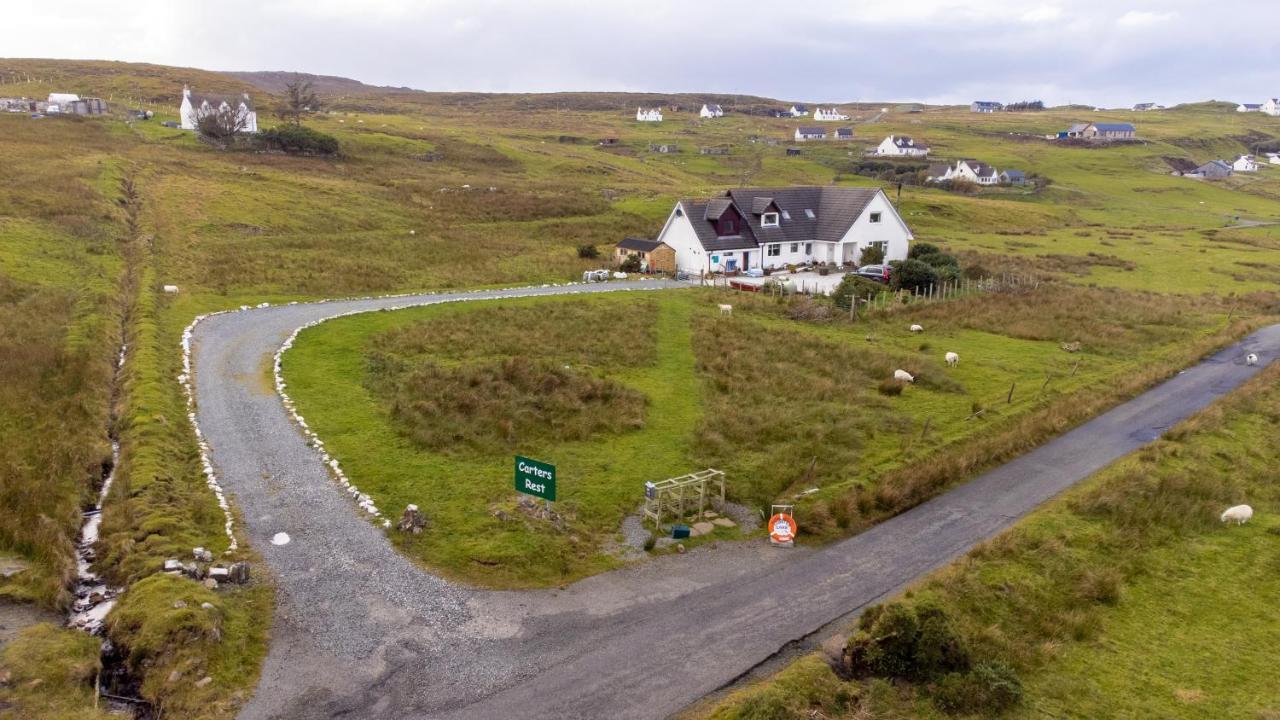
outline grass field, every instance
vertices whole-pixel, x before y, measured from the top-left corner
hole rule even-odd
[[[901,607],[941,606],[977,661],[1005,663],[1021,677],[1022,699],[1005,713],[975,712],[972,716],[1089,718],[1154,717],[1170,718],[1271,717],[1280,711],[1280,686],[1275,683],[1272,648],[1280,635],[1280,623],[1272,610],[1280,564],[1280,526],[1274,513],[1280,490],[1272,478],[1277,452],[1269,440],[1280,417],[1280,369],[1272,367],[1227,398],[1173,429],[1164,439],[1119,462],[912,588],[890,605]],[[947,717],[936,705],[944,677],[925,681],[841,680],[819,656],[811,656],[768,681],[737,692],[705,715],[716,718],[860,718]],[[1245,526],[1225,526],[1217,520],[1223,507],[1248,501],[1259,514]]]
[[[687,290],[637,298],[634,293],[587,299],[532,299],[501,306],[456,304],[340,318],[302,332],[284,360],[284,374],[297,407],[356,484],[384,508],[414,504],[426,509],[432,524],[421,536],[390,535],[420,562],[460,580],[496,587],[557,584],[616,565],[608,547],[624,516],[638,511],[644,483],[712,466],[726,471],[732,499],[760,510],[814,486],[801,503],[806,539],[847,535],[910,506],[994,459],[1030,447],[1082,418],[1067,408],[1095,411],[1179,367],[1241,328],[1227,328],[1224,304],[1045,286],[924,306],[870,321],[807,322],[789,319],[789,305],[762,297],[738,296],[732,319],[719,317],[720,292]],[[513,453],[555,462],[559,472],[557,507],[570,519],[562,529],[521,516],[510,479]],[[589,384],[589,399],[560,397],[575,375],[626,389],[604,393]],[[900,396],[885,396],[876,389],[900,367],[918,377]],[[970,462],[942,475],[932,471],[949,452]],[[963,357],[957,369],[946,368],[940,355],[952,348]],[[518,376],[495,375],[493,368],[523,362]],[[917,320],[934,329],[922,336],[905,330]],[[1069,340],[1084,344],[1077,354],[1060,349]],[[807,485],[800,485],[813,458],[818,461]],[[1027,419],[1050,416],[1045,431]],[[599,400],[625,396],[621,406]],[[637,416],[633,396],[644,402]]]
[[[739,318],[752,335],[808,348],[812,381],[821,353],[874,358],[857,377],[872,380],[889,359],[914,362],[925,378],[936,374],[939,354],[953,348],[965,358],[949,384],[922,382],[897,398],[845,396],[840,402],[870,402],[889,427],[837,462],[819,464],[821,492],[808,500],[829,517],[824,533],[839,534],[917,497],[915,491],[851,514],[843,498],[905,458],[922,459],[926,443],[905,441],[930,416],[932,442],[965,448],[971,437],[954,413],[1002,400],[1006,378],[1025,390],[982,435],[996,436],[1016,418],[1038,418],[1042,434],[1075,416],[1054,407],[1093,408],[1081,394],[1150,351],[1170,365],[1195,353],[1175,352],[1178,338],[1226,339],[1213,320],[1233,311],[1253,318],[1265,310],[1249,292],[1273,290],[1280,277],[1280,226],[1234,227],[1236,217],[1267,223],[1280,219],[1280,170],[1205,183],[1168,176],[1161,157],[1227,158],[1280,135],[1279,120],[1210,103],[1155,113],[1053,111],[975,116],[955,107],[880,114],[871,106],[850,106],[857,139],[850,144],[805,145],[799,158],[784,155],[796,122],[757,115],[773,103],[757,98],[607,94],[519,95],[346,92],[307,124],[340,139],[343,154],[330,160],[216,150],[158,122],[174,118],[183,83],[211,93],[254,92],[266,127],[274,100],[234,77],[199,70],[119,63],[0,60],[0,74],[36,80],[2,87],[6,96],[74,92],[158,111],[155,121],[0,116],[0,154],[13,169],[0,177],[0,494],[0,552],[32,566],[0,586],[0,596],[57,608],[65,604],[79,508],[90,497],[107,449],[111,367],[122,338],[133,348],[115,402],[123,455],[119,485],[107,502],[101,569],[117,581],[137,581],[192,545],[223,549],[215,500],[202,482],[177,376],[179,333],[196,314],[254,303],[400,291],[566,281],[599,262],[578,259],[578,245],[609,246],[624,235],[654,235],[677,196],[706,195],[740,184],[878,184],[849,170],[863,148],[892,132],[917,136],[945,158],[969,156],[1039,174],[1053,181],[1041,193],[985,192],[972,197],[906,186],[899,207],[919,239],[937,243],[991,271],[1036,272],[1075,286],[1172,293],[1185,298],[1184,318],[1158,318],[1120,346],[1088,348],[1076,376],[1051,382],[1038,410],[1028,405],[1046,372],[1064,373],[1051,336],[1023,337],[941,319],[948,331],[924,340],[897,337],[895,324],[866,350],[863,329],[805,325],[761,306]],[[554,561],[530,571],[503,571],[510,550],[497,542],[461,545],[441,564],[456,575],[498,584],[543,584],[612,566],[595,548],[633,503],[635,482],[722,460],[733,472],[763,478],[740,490],[753,503],[788,490],[812,451],[780,440],[776,460],[733,453],[724,407],[757,406],[760,396],[707,393],[708,380],[687,370],[706,365],[713,326],[696,300],[663,300],[656,318],[658,352],[652,365],[600,372],[647,397],[643,429],[589,436],[563,457],[616,479],[583,493],[576,519],[579,542],[543,537]],[[1135,121],[1144,143],[1086,150],[1029,138],[1085,119]],[[353,458],[352,476],[391,507],[420,498],[420,489]],[[699,105],[703,100],[724,104],[731,114],[711,123],[681,111],[657,126],[632,122],[635,104]],[[216,690],[243,685],[261,648],[265,617],[244,627],[242,669],[214,675]],[[479,471],[455,456],[430,458],[393,429],[380,436],[406,443],[390,461]],[[363,341],[358,320],[326,326],[308,341],[333,341],[332,356]],[[364,392],[362,357],[348,351],[352,365],[334,365],[351,393]],[[148,685],[173,708],[198,695],[185,683]],[[119,185],[128,176],[139,190],[135,228],[124,219]],[[644,479],[607,467],[614,453],[651,463]],[[450,502],[503,502],[481,486],[450,489]],[[829,418],[783,398],[776,405],[799,423]],[[490,530],[496,518],[457,516],[462,531]],[[432,315],[427,310],[382,316],[388,327]],[[947,478],[879,484],[933,490]],[[679,142],[673,155],[649,153],[649,142]],[[708,145],[729,145],[728,157],[697,154]],[[760,356],[761,367],[721,369],[767,374],[770,356]],[[234,708],[204,705],[210,716],[226,717]],[[158,292],[165,283],[182,287],[176,297]],[[596,145],[605,136],[620,139],[617,148]],[[371,419],[379,405],[361,397]],[[966,457],[994,458],[990,447]],[[855,423],[833,438],[854,437]]]

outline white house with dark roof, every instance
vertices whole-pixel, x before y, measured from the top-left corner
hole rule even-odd
[[[183,87],[183,97],[180,107],[180,128],[188,130],[196,130],[199,120],[205,113],[233,110],[243,121],[243,132],[254,133],[259,132],[256,111],[248,94],[242,94],[239,98],[209,95],[193,94],[188,86]]]
[[[710,199],[683,199],[677,202],[656,240],[675,249],[677,269],[696,274],[782,267],[788,264],[819,262],[841,265],[858,263],[864,249],[874,246],[884,249],[886,260],[905,259],[913,234],[881,189],[826,186],[801,186],[780,188],[737,188]]]
[[[973,101],[970,105],[970,111],[976,113],[990,113],[1003,111],[1004,107],[1003,104],[995,101]]]
[[[1238,112],[1261,112],[1262,108],[1262,104],[1240,103],[1235,110]]]
[[[797,127],[794,136],[796,141],[800,142],[826,139],[826,129],[819,127]]]
[[[787,112],[792,117],[804,117],[808,116],[809,112],[806,106],[802,105],[792,105]]]
[[[882,156],[923,157],[927,156],[930,151],[930,147],[923,143],[918,143],[911,137],[890,135],[883,140],[876,148],[875,154]]]
[[[660,108],[653,108],[647,109],[641,108],[637,108],[636,115],[637,122],[662,122],[663,118],[662,113]]]
[[[852,140],[854,137],[854,132],[852,127],[842,127],[836,129],[833,137],[837,140]]]
[[[705,118],[717,118],[722,117],[724,113],[720,105],[716,104],[709,105],[704,103],[699,113],[700,117]]]
[[[813,117],[815,121],[837,122],[842,121],[849,120],[849,116],[839,112],[838,108],[833,107],[828,109],[819,107],[815,109]]]
[[[1280,99],[1274,98],[1269,98],[1261,104],[1260,111],[1271,116],[1280,116]]]
[[[995,167],[979,161],[970,159],[961,159],[956,162],[954,166],[931,166],[927,180],[935,182],[948,181],[966,181],[981,185],[995,185],[1001,183],[1001,174]],[[943,167],[947,169],[939,175],[938,173]]]

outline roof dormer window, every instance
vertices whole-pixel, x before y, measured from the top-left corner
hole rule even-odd
[[[767,212],[762,214],[761,219],[761,227],[779,227],[779,214],[776,212]]]

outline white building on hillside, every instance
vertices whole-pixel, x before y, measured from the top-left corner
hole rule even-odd
[[[930,151],[930,147],[922,143],[918,143],[912,138],[904,136],[889,135],[876,147],[875,155],[886,156],[925,157]]]
[[[787,112],[788,112],[791,117],[803,117],[808,116],[809,112],[805,105],[792,105]]]
[[[662,113],[660,108],[654,108],[648,109],[638,108],[636,114],[636,120],[640,122],[662,122],[663,118]]]
[[[713,105],[704,104],[699,113],[700,117],[705,118],[717,118],[722,117],[724,113],[720,105],[717,104]]]
[[[257,114],[247,93],[243,94],[238,98],[208,95],[193,94],[188,86],[183,87],[183,97],[179,112],[181,129],[195,130],[201,117],[210,112],[235,112],[237,117],[242,120],[243,132],[252,133],[258,132]]]
[[[981,185],[995,185],[1001,183],[1001,174],[996,168],[985,163],[970,159],[963,159],[956,162],[954,166],[937,166],[930,169],[930,173],[927,179],[934,182],[949,181],[964,181],[971,182]]]
[[[773,268],[810,262],[850,265],[858,263],[865,248],[878,247],[884,251],[886,261],[905,259],[913,235],[882,189],[827,186],[799,186],[778,188],[746,188],[730,190],[708,200],[684,199],[677,202],[657,239],[675,249],[677,269],[695,274]]]
[[[849,119],[848,115],[841,114],[837,108],[826,109],[819,107],[814,110],[814,120],[821,121],[844,121]]]
[[[1270,98],[1260,105],[1260,111],[1272,116],[1280,116],[1280,99],[1274,98]]]
[[[1261,104],[1240,103],[1235,110],[1238,112],[1260,112],[1262,108]]]
[[[1246,154],[1240,156],[1233,162],[1232,167],[1233,171],[1238,172],[1256,172],[1258,168],[1254,156]]]

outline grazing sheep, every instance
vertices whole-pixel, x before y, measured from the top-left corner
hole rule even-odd
[[[1258,364],[1259,360],[1257,353],[1250,353],[1245,357],[1246,365],[1250,366],[1254,366]]]
[[[179,293],[179,287],[175,285],[163,285],[163,292],[168,293]]]
[[[1230,507],[1221,514],[1221,521],[1225,523],[1234,521],[1237,525],[1241,525],[1248,521],[1253,516],[1253,509],[1248,504]]]
[[[729,304],[718,304],[721,316],[731,316],[732,314],[733,306]]]
[[[918,324],[913,324],[909,327],[909,331],[913,333],[919,333],[924,331],[924,327]]]
[[[954,352],[947,352],[945,355],[945,360],[946,364],[950,367],[955,367],[958,363],[960,359],[959,355]]]
[[[901,382],[912,383],[914,382],[914,377],[905,370],[899,369],[894,371],[894,379]]]

